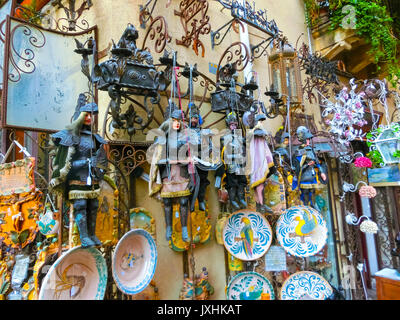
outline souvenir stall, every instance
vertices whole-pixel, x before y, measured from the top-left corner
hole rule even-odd
[[[9,1],[0,7],[0,27],[4,30],[0,48],[4,58],[2,81],[2,161],[0,165],[0,300],[156,300],[160,299],[193,300],[311,300],[368,299],[367,286],[375,248],[381,257],[387,253],[381,243],[385,236],[398,242],[393,229],[376,222],[383,211],[373,199],[385,193],[378,188],[390,177],[398,186],[399,125],[390,118],[393,104],[400,106],[398,93],[381,80],[356,80],[304,44],[298,47],[300,33],[290,32],[290,39],[298,39],[294,46],[266,11],[245,1],[148,1],[136,9],[136,16],[127,21],[103,21],[101,13],[115,7],[95,1],[33,1]],[[343,287],[346,262],[358,272],[352,279],[354,287]],[[390,253],[391,264],[381,264],[374,270],[397,267],[398,249]],[[123,8],[114,8],[124,18]],[[204,62],[209,56],[208,73]],[[376,249],[375,233],[380,247]]]

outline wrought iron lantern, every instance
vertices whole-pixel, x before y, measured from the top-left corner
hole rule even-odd
[[[236,81],[238,76],[236,66],[235,64],[228,64],[220,69],[220,77],[217,83],[217,87],[215,92],[211,93],[211,106],[213,112],[225,113],[233,110],[239,114],[243,114],[245,112],[250,110],[254,102],[253,95],[253,91],[257,89],[258,85],[254,81],[254,79],[249,79],[248,83],[242,84]]]
[[[367,136],[367,142],[370,146],[370,150],[374,152],[379,152],[381,157],[381,161],[380,165],[382,166],[390,164],[400,163],[400,159],[399,155],[400,151],[400,125],[394,122],[392,125],[381,127],[371,132]]]
[[[301,83],[300,68],[296,50],[284,40],[276,42],[269,57],[270,71],[270,78],[271,88],[265,94],[281,105],[281,101],[277,101],[278,97],[281,97],[282,103],[286,105],[289,100],[291,107],[301,106],[303,101],[302,96],[303,95]]]
[[[112,55],[110,59],[94,67],[94,81],[97,85],[99,90],[108,91],[109,95],[111,99],[109,107],[109,111],[112,116],[112,127],[119,129],[127,129],[128,134],[131,136],[135,134],[136,130],[143,130],[149,125],[153,118],[154,110],[152,105],[158,103],[160,96],[158,92],[160,85],[160,77],[161,73],[157,71],[153,63],[153,59],[149,51],[137,48],[136,41],[138,38],[138,32],[132,24],[129,23],[121,38],[117,44],[114,43],[111,52]],[[128,100],[133,103],[123,113],[121,107],[122,101]],[[144,96],[143,104],[132,98],[136,96]],[[142,115],[138,114],[137,109],[134,105],[138,106],[143,110]]]

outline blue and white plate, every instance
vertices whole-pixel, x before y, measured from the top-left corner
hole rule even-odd
[[[39,296],[39,300],[103,300],[106,288],[108,271],[106,262],[100,251],[95,248],[82,248],[79,246],[73,248],[61,255],[51,267],[43,280]]]
[[[326,244],[328,236],[328,231],[326,222],[320,213],[312,207],[306,206],[296,206],[288,209],[281,215],[277,222],[276,229],[277,238],[280,244],[286,251],[292,255],[300,257],[308,257],[317,254]]]
[[[269,300],[274,300],[275,296],[273,288],[269,280],[260,274],[255,272],[244,272],[236,275],[232,279],[228,285],[226,294],[228,300],[260,300],[264,298],[266,294],[269,294]]]
[[[283,284],[281,290],[281,300],[324,300],[333,294],[333,290],[329,283],[321,276],[316,273],[308,271],[302,271],[294,274],[287,278]]]
[[[117,245],[113,255],[112,268],[112,274],[115,282],[118,287],[123,293],[131,295],[137,294],[146,288],[153,278],[155,272],[157,261],[157,251],[155,242],[150,233],[142,229],[133,229],[126,233],[120,240]]]
[[[272,231],[269,223],[264,216],[257,212],[249,210],[240,210],[231,215],[226,222],[223,232],[223,239],[225,248],[229,251],[229,253],[240,260],[249,261],[255,260],[263,256],[268,250],[272,241]]]

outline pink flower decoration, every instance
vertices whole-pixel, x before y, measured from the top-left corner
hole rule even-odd
[[[362,186],[359,191],[359,193],[360,197],[373,198],[375,197],[377,193],[375,188],[371,186]]]
[[[371,168],[372,166],[372,162],[369,158],[365,157],[360,157],[356,159],[355,160],[354,164],[356,167],[367,168]]]

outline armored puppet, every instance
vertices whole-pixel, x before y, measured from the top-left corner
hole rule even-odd
[[[73,205],[73,211],[74,219],[78,228],[82,247],[100,246],[102,244],[95,234],[97,213],[99,205],[99,201],[100,187],[99,182],[102,180],[107,169],[107,158],[104,146],[107,142],[99,135],[93,132],[93,116],[98,113],[98,106],[94,103],[86,103],[85,94],[80,94],[72,123],[66,129],[51,135],[52,143],[57,147],[56,151],[56,155],[53,161],[53,171],[52,178],[50,182],[50,188],[56,192],[64,194],[65,199],[69,200]]]
[[[154,196],[159,195],[163,201],[166,227],[166,239],[171,241],[172,233],[172,223],[173,205],[174,201],[178,201],[180,208],[179,214],[182,228],[182,240],[188,242],[190,241],[187,228],[188,217],[190,201],[190,196],[194,188],[193,176],[194,172],[193,167],[188,158],[187,153],[187,138],[185,134],[185,129],[183,121],[184,117],[181,110],[176,109],[169,112],[169,118],[159,128],[164,134],[157,138],[154,144],[154,151],[151,164],[149,186],[149,195]],[[189,166],[191,172],[189,174]]]
[[[194,211],[194,205],[197,198],[199,210],[204,211],[206,210],[205,201],[205,197],[207,186],[209,185],[208,174],[210,170],[215,170],[222,165],[221,161],[214,162],[211,158],[213,145],[211,137],[212,135],[211,130],[201,128],[202,120],[198,107],[192,102],[190,101],[188,111],[188,120],[190,132],[190,146],[194,160],[196,173],[195,178],[197,183],[191,199],[191,211]]]
[[[228,129],[229,127],[229,132],[221,138],[221,145],[222,147],[221,158],[224,165],[217,169],[216,174],[216,186],[218,189],[221,185],[222,178],[225,174],[225,187],[228,193],[230,204],[233,210],[243,209],[247,207],[247,203],[245,200],[245,189],[247,185],[247,178],[245,174],[246,161],[245,138],[239,134],[239,124],[237,116],[235,112],[231,112],[227,115],[226,122]]]
[[[301,194],[301,199],[305,206],[313,206],[313,202],[312,198],[314,189],[322,187],[322,184],[327,184],[327,179],[325,166],[321,165],[319,160],[315,153],[313,148],[310,143],[313,136],[309,130],[303,126],[297,127],[296,134],[298,139],[302,144],[293,152],[292,161],[295,171],[296,176],[293,180],[293,184],[292,189],[300,188]]]

